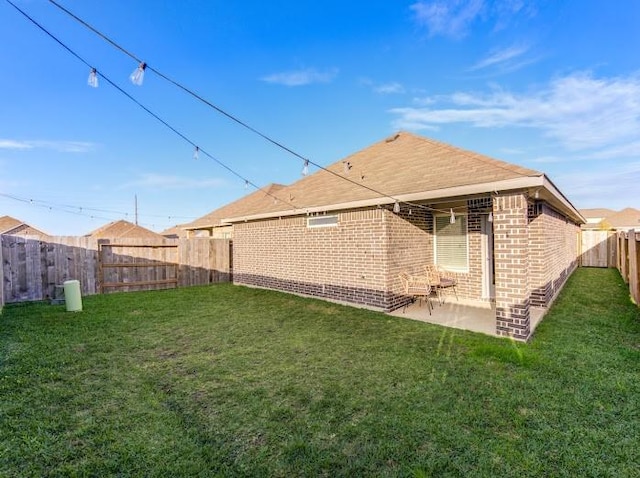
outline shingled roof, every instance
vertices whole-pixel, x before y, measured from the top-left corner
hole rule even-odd
[[[93,237],[99,239],[132,238],[141,238],[164,239],[164,237],[158,233],[124,220],[119,220],[107,224],[93,231],[86,235],[88,237]]]
[[[49,235],[17,219],[7,215],[0,217],[0,234],[24,235],[47,236]]]
[[[640,230],[640,210],[632,208],[626,208],[622,210],[606,217],[605,221],[614,228],[619,229],[633,229]]]
[[[265,187],[224,206],[209,213],[189,223],[183,225],[182,229],[189,230],[193,230],[223,226],[222,219],[224,218],[246,213],[246,211],[259,210],[274,202],[274,198],[271,194],[276,195],[286,186],[273,183]]]
[[[601,220],[616,213],[614,210],[605,208],[593,208],[589,209],[580,209],[580,212],[587,220],[592,219],[597,219]]]
[[[233,222],[270,217],[388,204],[398,201],[416,201],[530,187],[544,188],[562,208],[566,209],[575,220],[582,221],[580,214],[541,172],[498,160],[437,141],[406,132],[400,132],[384,140],[380,141],[278,191],[279,201],[265,201],[253,204],[244,203],[237,209],[224,214],[223,221]]]

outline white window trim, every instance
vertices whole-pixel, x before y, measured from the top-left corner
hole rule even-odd
[[[321,216],[316,216],[308,217],[307,220],[307,228],[316,228],[337,227],[338,225],[338,215],[323,215]],[[328,219],[331,218],[335,218],[335,223],[323,224],[312,224],[313,219]]]
[[[452,267],[448,265],[442,265],[448,270],[454,272],[458,272],[467,273],[470,271],[469,264],[469,258],[470,254],[469,245],[468,218],[468,214],[456,214],[456,217],[465,216],[465,230],[466,252],[466,262],[465,267]],[[447,214],[440,214],[434,215],[433,228],[433,248],[434,263],[439,265],[437,254],[437,240],[438,236],[437,231],[437,224],[436,217],[451,217]]]

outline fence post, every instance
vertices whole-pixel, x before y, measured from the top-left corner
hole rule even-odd
[[[620,270],[622,278],[626,284],[630,283],[628,282],[628,246],[629,242],[628,237],[629,233],[622,232],[621,235],[620,260],[621,266]]]
[[[628,232],[628,255],[629,259],[628,278],[630,293],[636,304],[640,305],[640,272],[639,268],[640,256],[640,249],[638,246],[639,239],[634,229]]]

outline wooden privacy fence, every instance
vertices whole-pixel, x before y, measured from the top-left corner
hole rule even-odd
[[[178,286],[178,244],[132,244],[119,242],[113,243],[101,239],[98,243],[98,276],[99,292],[143,290],[151,287],[156,288],[173,288]]]
[[[632,230],[627,232],[618,232],[617,237],[618,252],[617,259],[617,266],[623,279],[629,286],[630,293],[636,304],[640,306],[640,232]]]
[[[617,245],[616,238],[616,234],[614,231],[600,230],[582,230],[580,234],[580,265],[584,267],[616,267],[616,249]]]
[[[197,238],[151,242],[147,239],[132,239],[100,240],[84,237],[52,237],[44,238],[1,235],[0,256],[2,263],[0,270],[1,289],[0,305],[4,303],[43,300],[54,297],[55,286],[71,279],[79,279],[83,296],[104,292],[142,290],[207,284],[231,280],[231,241],[222,239]]]

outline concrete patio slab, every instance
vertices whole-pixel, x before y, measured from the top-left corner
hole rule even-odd
[[[497,337],[496,330],[495,304],[491,302],[466,300],[447,297],[442,305],[435,299],[430,300],[433,307],[430,315],[427,305],[416,302],[408,306],[404,312],[402,307],[388,314],[438,325],[477,332]],[[544,315],[547,309],[531,307],[530,311],[531,315],[531,327],[533,331]]]

